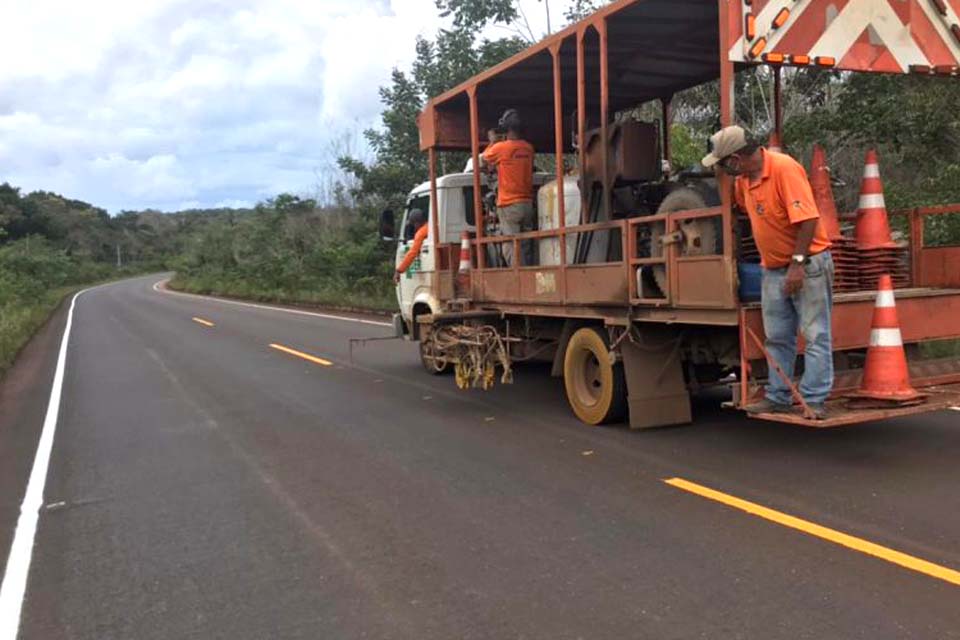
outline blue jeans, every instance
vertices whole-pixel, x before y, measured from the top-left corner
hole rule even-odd
[[[831,320],[834,265],[829,250],[810,257],[804,266],[805,277],[802,289],[790,297],[783,291],[787,269],[763,269],[762,290],[762,314],[768,352],[788,376],[793,377],[796,356],[798,330],[805,339],[804,370],[799,390],[806,403],[823,403],[831,391],[834,377],[832,351]],[[767,400],[781,404],[792,404],[793,400],[789,388],[771,366],[766,393]]]

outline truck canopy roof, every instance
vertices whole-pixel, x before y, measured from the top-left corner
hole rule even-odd
[[[477,87],[480,131],[494,126],[503,110],[509,107],[518,109],[524,121],[527,137],[538,148],[553,148],[553,64],[550,47],[559,47],[562,106],[566,117],[577,107],[577,31],[583,29],[586,110],[587,119],[595,126],[599,123],[600,95],[600,36],[593,23],[601,17],[606,17],[608,45],[609,105],[615,111],[692,87],[719,76],[718,6],[716,0],[621,0],[602,9],[589,18],[552,35],[501,63],[431,100],[421,118],[421,128],[432,109],[436,112],[439,148],[469,149],[467,89]]]
[[[480,132],[495,125],[504,108],[518,108],[527,130],[525,136],[539,149],[553,148],[553,51],[559,60],[565,147],[570,150],[571,115],[577,106],[577,41],[583,37],[585,114],[589,129],[598,125],[601,96],[601,32],[606,29],[609,111],[615,112],[719,78],[722,59],[743,66],[767,61],[786,64],[817,65],[852,71],[957,75],[960,70],[960,0],[925,1],[913,0],[859,0],[852,2],[829,0],[619,0],[429,101],[420,117],[421,149],[470,149],[468,92],[476,91]],[[724,4],[726,16],[721,30],[720,4]],[[721,38],[728,48],[721,58]]]

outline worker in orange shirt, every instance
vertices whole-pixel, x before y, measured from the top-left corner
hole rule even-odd
[[[501,235],[513,235],[534,229],[535,218],[533,204],[533,175],[534,149],[530,143],[522,139],[522,124],[516,109],[508,109],[499,120],[498,128],[506,133],[506,139],[490,144],[480,157],[481,167],[491,165],[497,168],[497,215]],[[528,240],[521,243],[523,255],[521,265],[534,265],[534,243]],[[513,265],[513,247],[510,242],[501,246],[507,266]]]
[[[734,198],[737,205],[748,214],[763,268],[761,302],[767,352],[791,379],[795,367],[798,330],[805,340],[804,369],[799,391],[818,419],[827,418],[825,403],[834,383],[831,324],[834,266],[829,249],[831,244],[822,224],[805,168],[789,156],[764,149],[758,141],[751,139],[741,127],[731,125],[711,136],[712,151],[702,161],[705,167],[715,167],[734,178]],[[764,399],[745,408],[750,413],[780,413],[792,411],[793,400],[788,385],[771,369]]]
[[[413,236],[413,243],[401,262],[396,268],[393,280],[398,285],[402,274],[407,271],[415,259],[419,256],[422,246],[428,235],[429,231],[429,227],[426,223],[426,216],[418,209],[412,209],[408,217],[408,224],[412,226],[415,232]]]

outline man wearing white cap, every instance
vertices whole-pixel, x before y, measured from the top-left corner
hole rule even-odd
[[[805,169],[790,156],[765,149],[739,126],[729,126],[711,136],[711,153],[703,158],[702,164],[734,177],[734,199],[738,207],[748,214],[763,268],[761,301],[767,351],[789,377],[794,375],[798,331],[805,339],[804,370],[798,391],[819,419],[826,418],[825,401],[833,385],[831,320],[834,265],[829,250],[831,245],[822,224]],[[788,385],[771,370],[764,399],[745,408],[749,413],[783,413],[792,411],[792,398]]]

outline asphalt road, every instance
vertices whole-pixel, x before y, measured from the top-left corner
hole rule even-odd
[[[838,430],[817,431],[751,421],[718,409],[716,396],[697,400],[695,425],[642,432],[582,426],[570,415],[559,382],[542,367],[519,368],[514,385],[485,392],[458,392],[451,377],[429,377],[419,366],[414,345],[392,341],[368,343],[349,364],[348,338],[387,335],[386,326],[261,309],[154,290],[157,275],[93,289],[77,299],[57,423],[19,627],[20,638],[408,638],[412,639],[509,638],[960,638],[960,586],[668,485],[663,480],[679,477],[946,568],[960,570],[960,412],[947,412]],[[65,315],[62,311],[31,345],[0,389],[0,555],[9,549],[40,434]],[[317,357],[310,362],[270,344]]]

